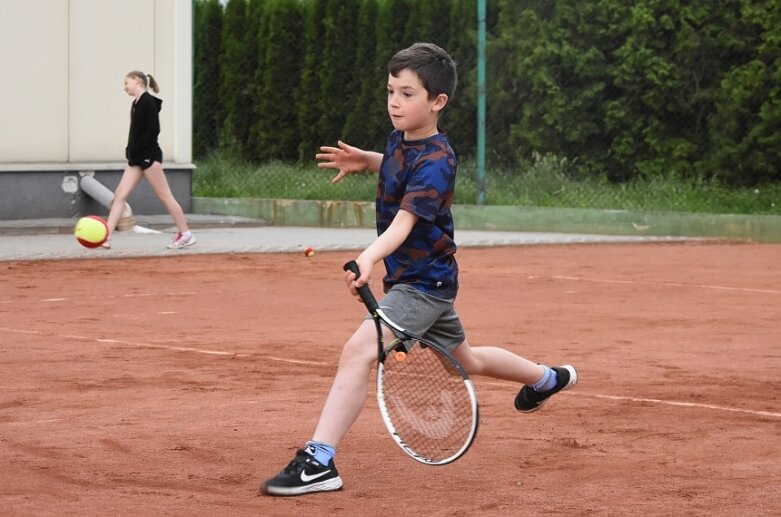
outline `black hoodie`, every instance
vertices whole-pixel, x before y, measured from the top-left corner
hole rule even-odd
[[[163,101],[145,91],[131,106],[129,135],[126,150],[126,156],[130,161],[139,162],[143,159],[162,155],[157,139],[160,130],[159,115]]]

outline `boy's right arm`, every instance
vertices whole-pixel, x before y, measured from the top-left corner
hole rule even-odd
[[[347,144],[338,140],[338,147],[321,146],[321,153],[316,154],[315,159],[322,160],[318,165],[319,168],[325,168],[338,169],[339,173],[332,179],[332,183],[336,183],[349,174],[364,171],[379,172],[383,156],[380,152],[365,151]]]
[[[418,216],[404,209],[400,209],[387,229],[368,247],[355,259],[359,269],[360,275],[357,279],[351,271],[345,271],[345,280],[350,291],[357,300],[362,301],[356,289],[369,282],[375,264],[385,258],[402,245],[409,235],[418,220]]]

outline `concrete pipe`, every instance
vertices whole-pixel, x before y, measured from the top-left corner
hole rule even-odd
[[[86,174],[81,176],[80,183],[81,190],[106,208],[110,210],[112,204],[114,199],[114,193],[109,189],[98,181],[91,175]],[[117,230],[121,231],[134,229],[135,223],[132,210],[129,204],[125,202],[125,206],[117,225]]]

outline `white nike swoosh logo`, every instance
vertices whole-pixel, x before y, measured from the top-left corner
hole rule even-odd
[[[302,471],[300,475],[300,477],[301,481],[307,483],[311,481],[319,478],[331,472],[332,471],[328,470],[327,471],[311,475],[311,476]]]

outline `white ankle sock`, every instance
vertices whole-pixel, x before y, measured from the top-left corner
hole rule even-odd
[[[557,382],[557,376],[556,372],[547,366],[542,365],[545,371],[542,378],[536,383],[530,387],[539,393],[543,393],[552,389],[556,386]]]

